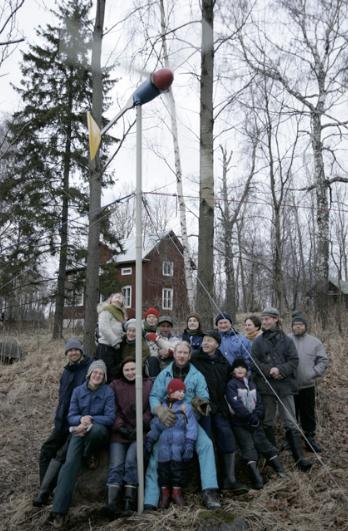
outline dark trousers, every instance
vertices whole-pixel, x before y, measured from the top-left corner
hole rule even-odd
[[[158,462],[158,483],[160,487],[185,487],[187,479],[187,463],[183,462],[173,461],[169,461],[165,462]]]
[[[226,454],[235,452],[237,448],[234,433],[231,426],[229,419],[219,414],[215,414],[200,418],[200,423],[203,428],[206,432],[209,437],[215,436],[216,443],[218,448],[222,454]]]
[[[43,444],[40,451],[39,463],[40,485],[44,477],[51,459],[55,458],[64,464],[66,454],[67,446],[67,442],[69,438],[70,434],[67,430],[61,431],[53,430],[46,441]]]
[[[234,426],[233,429],[235,433],[241,453],[242,457],[246,462],[257,461],[259,453],[268,459],[277,455],[277,450],[269,441],[262,427],[252,431],[246,428],[239,426]]]
[[[109,383],[113,380],[119,376],[119,367],[122,360],[122,357],[120,349],[116,349],[111,346],[99,343],[98,343],[96,351],[96,359],[100,359],[104,361],[107,369],[107,383]]]
[[[315,386],[299,390],[299,394],[294,396],[295,400],[296,416],[300,423],[302,428],[305,433],[311,433],[314,435],[316,430],[315,409]]]

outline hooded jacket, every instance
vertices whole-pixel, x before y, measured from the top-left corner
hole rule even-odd
[[[250,360],[249,354],[250,348],[250,343],[248,339],[237,332],[237,331],[233,329],[226,332],[219,332],[221,340],[219,350],[225,357],[231,366],[233,362],[236,358],[243,358],[250,367]]]
[[[300,336],[291,334],[289,336],[293,341],[295,343],[299,359],[299,363],[297,369],[297,384],[299,389],[313,387],[315,384],[315,380],[323,375],[327,368],[328,364],[328,357],[324,347],[321,341],[315,337],[306,333]]]
[[[123,329],[123,321],[126,320],[121,318],[122,310],[118,308],[120,315],[120,319],[116,319],[113,314],[109,310],[111,305],[108,303],[103,303],[98,306],[97,310],[98,314],[98,342],[102,344],[111,346],[115,348],[118,348],[122,340],[124,334]]]
[[[230,407],[231,423],[236,426],[244,427],[248,429],[256,420],[262,421],[264,412],[262,401],[260,396],[256,389],[255,385],[250,378],[246,378],[240,379],[233,376],[228,382],[226,388],[226,399]]]

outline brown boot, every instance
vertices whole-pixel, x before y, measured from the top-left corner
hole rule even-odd
[[[173,487],[172,490],[171,498],[174,503],[179,506],[184,506],[185,504],[183,496],[181,487]]]
[[[161,487],[161,494],[160,498],[159,507],[161,509],[165,509],[169,507],[170,501],[170,494],[171,496],[170,488],[168,487]]]

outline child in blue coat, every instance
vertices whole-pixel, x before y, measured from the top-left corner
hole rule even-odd
[[[193,457],[194,448],[198,433],[198,423],[192,409],[191,405],[184,402],[186,388],[185,383],[179,379],[174,378],[169,383],[167,387],[167,399],[161,404],[176,414],[176,420],[174,425],[170,427],[165,426],[156,416],[151,423],[151,429],[146,438],[145,443],[145,453],[150,454],[154,444],[158,439],[158,480],[161,491],[160,508],[168,508],[171,499],[176,504],[181,506],[184,505],[182,490],[186,482],[186,472],[187,464]]]

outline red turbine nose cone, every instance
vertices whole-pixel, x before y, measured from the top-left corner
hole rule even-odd
[[[151,79],[152,83],[160,90],[167,90],[171,85],[173,81],[174,77],[173,73],[170,69],[164,68],[159,70],[158,70],[152,74]]]

